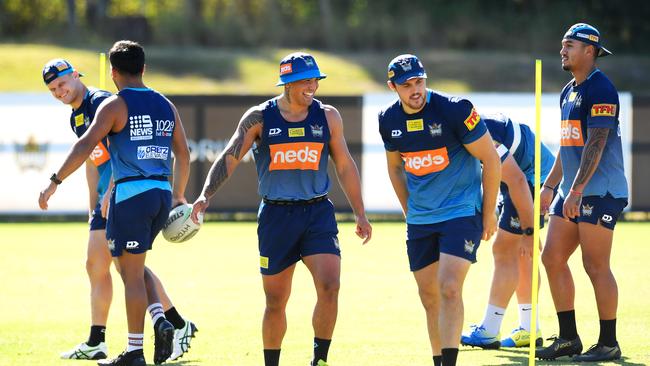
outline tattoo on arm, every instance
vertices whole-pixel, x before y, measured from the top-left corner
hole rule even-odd
[[[261,110],[254,110],[249,113],[241,120],[233,137],[224,151],[213,164],[208,174],[208,178],[204,190],[204,195],[209,198],[217,192],[217,191],[229,177],[228,172],[227,157],[230,156],[238,161],[242,159],[241,152],[246,134],[253,127],[263,122],[263,116]]]
[[[588,133],[588,139],[583,151],[578,175],[575,180],[575,184],[586,184],[595,171],[600,161],[602,153],[604,149],[610,129],[606,128],[589,128]]]

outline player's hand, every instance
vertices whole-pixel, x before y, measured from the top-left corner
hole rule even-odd
[[[356,232],[355,230],[356,235],[364,240],[362,244],[366,244],[371,239],[372,235],[372,227],[365,215],[360,216],[355,216],[356,226]]]
[[[540,206],[542,216],[547,214],[553,199],[554,194],[553,190],[544,186],[541,191],[540,194]]]
[[[102,199],[101,206],[100,206],[102,218],[107,218],[110,205],[111,190],[107,190]]]
[[[187,204],[188,203],[185,197],[183,196],[179,197],[176,197],[172,198],[172,208],[174,208],[183,204]]]
[[[483,212],[483,229],[482,240],[486,241],[490,239],[494,234],[497,230],[497,218],[494,212]]]
[[[575,191],[571,190],[569,194],[565,199],[563,207],[563,214],[565,218],[569,219],[573,219],[580,216],[580,208],[582,197],[581,193],[576,193]]]
[[[205,196],[201,195],[196,200],[193,204],[192,211],[190,216],[193,222],[198,225],[200,222],[198,217],[199,215],[203,216],[205,212],[209,205],[209,201]]]
[[[47,188],[46,188],[40,192],[38,201],[39,203],[39,207],[43,210],[47,210],[48,208],[48,201],[50,197],[54,194],[57,188],[57,186],[54,182],[50,182],[50,183]]]

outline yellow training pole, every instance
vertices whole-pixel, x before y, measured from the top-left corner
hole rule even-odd
[[[533,247],[532,272],[532,284],[531,289],[532,299],[531,325],[529,355],[529,366],[535,366],[535,345],[537,337],[538,288],[539,284],[538,271],[539,273],[539,252],[540,228],[539,218],[540,216],[541,169],[541,95],[542,91],[541,87],[542,83],[541,72],[542,61],[537,59],[535,65],[535,134],[535,142],[534,183],[534,224]]]
[[[106,54],[102,52],[102,53],[99,54],[99,88],[103,90],[106,90]]]

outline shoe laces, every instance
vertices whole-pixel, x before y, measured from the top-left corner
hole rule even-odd
[[[559,335],[555,334],[546,339],[548,341],[554,341],[560,338],[557,336]]]
[[[593,345],[583,354],[590,354],[595,353],[597,349],[601,347],[602,345],[598,343],[597,343]]]

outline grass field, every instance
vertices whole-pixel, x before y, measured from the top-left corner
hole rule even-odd
[[[89,325],[88,286],[84,266],[87,229],[83,223],[65,224],[0,224],[0,277],[0,366],[27,365],[84,365],[93,363],[58,360],[58,353],[86,339]],[[264,301],[261,288],[254,223],[208,223],[192,241],[184,244],[169,244],[159,238],[147,262],[162,279],[181,314],[193,320],[200,329],[190,353],[180,360],[168,364],[190,366],[199,365],[258,366],[262,364],[260,328]],[[418,299],[415,283],[409,271],[403,242],[405,229],[401,223],[381,223],[374,226],[374,239],[367,246],[361,247],[351,224],[340,224],[340,239],[343,249],[343,267],[339,317],[329,361],[334,366],[405,366],[432,365],[423,313]],[[650,347],[645,335],[650,327],[650,288],[647,284],[650,246],[646,245],[650,224],[620,223],[617,227],[612,263],[620,290],[618,334],[624,357],[620,362],[601,364],[645,365],[650,363]],[[282,365],[307,365],[311,352],[311,314],[315,296],[310,277],[303,265],[296,270],[292,296],[288,308],[288,332],[283,342]],[[490,244],[484,242],[479,251],[479,262],[472,267],[464,291],[466,313],[465,324],[481,321],[488,292],[492,268]],[[576,252],[571,263],[576,280],[578,329],[586,348],[598,338],[598,321],[592,288]],[[111,356],[121,352],[125,344],[126,329],[122,284],[114,274],[114,300],[109,319],[107,339]],[[527,351],[480,351],[476,349],[461,349],[459,365],[527,365]],[[541,322],[543,335],[548,337],[557,331],[556,319],[547,284],[543,281],[541,293]],[[511,304],[501,333],[507,332],[517,324],[516,305]],[[145,356],[152,363],[152,333],[147,319],[145,338]],[[541,366],[559,362],[539,362]]]

